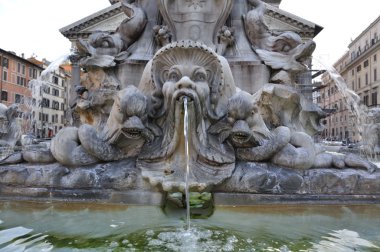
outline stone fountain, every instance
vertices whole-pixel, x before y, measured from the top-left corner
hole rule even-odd
[[[309,65],[316,45],[312,40],[303,38],[295,31],[272,31],[265,21],[266,8],[274,8],[259,0],[218,0],[202,1],[188,0],[130,1],[124,0],[117,4],[124,12],[126,16],[114,32],[95,31],[86,39],[78,39],[72,61],[87,71],[73,88],[76,92],[72,100],[75,126],[64,128],[52,139],[49,152],[55,159],[44,159],[39,156],[41,149],[33,156],[33,148],[29,147],[28,159],[3,158],[0,168],[0,192],[2,198],[13,197],[39,199],[96,200],[104,202],[123,202],[133,204],[162,204],[166,197],[176,200],[176,193],[183,193],[185,189],[186,156],[183,137],[184,100],[188,100],[189,128],[189,190],[203,198],[205,193],[213,193],[215,204],[254,204],[258,202],[286,200],[304,201],[309,200],[350,202],[355,201],[378,202],[380,191],[380,172],[376,165],[354,154],[329,153],[313,140],[313,136],[324,128],[319,121],[328,115],[299,89],[301,76],[310,76]],[[7,122],[1,124],[2,139],[9,128]],[[7,111],[0,106],[0,118]]]

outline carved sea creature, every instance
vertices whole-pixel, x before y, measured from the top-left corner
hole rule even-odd
[[[123,42],[118,34],[111,34],[107,32],[100,31],[96,31],[90,35],[87,41],[83,40],[84,39],[79,38],[77,43],[77,47],[79,54],[85,54],[94,56],[95,55],[104,55],[115,56],[121,52],[124,46]]]
[[[145,125],[147,118],[147,102],[146,97],[133,86],[130,86],[118,92],[106,125],[100,134],[94,127],[85,124],[79,127],[79,129],[72,127],[64,128],[52,139],[51,150],[54,157],[61,163],[66,165],[75,166],[90,164],[102,161],[112,161],[119,160],[138,155],[145,141],[152,141],[154,135]]]
[[[250,10],[247,14],[243,16],[244,25],[246,34],[248,39],[255,48],[267,49],[271,49],[271,43],[270,39],[272,35],[269,30],[269,29],[264,20],[264,15],[266,11],[266,7],[264,3],[260,0],[248,0],[249,3],[254,6],[254,9]]]
[[[0,102],[0,146],[5,146],[14,147],[17,141],[20,139],[21,135],[21,129],[18,123],[17,124],[18,106],[16,105],[12,105],[8,107]]]
[[[78,128],[74,127],[65,127],[59,131],[51,141],[50,149],[52,154],[56,160],[60,163],[64,165],[71,166],[79,166],[92,164],[96,163],[100,161],[99,159],[91,155],[85,150],[81,144],[79,139]]]
[[[273,129],[281,125],[290,128],[292,132],[305,132],[310,135],[313,135],[323,129],[323,125],[321,125],[321,119],[327,115],[322,109],[307,99],[295,89],[289,86],[274,84],[267,84],[255,95],[256,103],[263,115],[263,118],[267,126],[271,129]]]
[[[136,3],[129,3],[132,1],[126,0],[122,0],[121,2],[123,10],[127,17],[128,18],[124,19],[117,29],[116,31],[120,36],[124,43],[124,50],[127,50],[130,45],[137,40],[143,31],[146,25],[147,21],[146,15],[143,9],[137,6]]]
[[[335,168],[340,169],[349,168],[362,169],[366,170],[370,173],[372,173],[378,169],[376,165],[368,161],[357,155],[353,154],[349,154],[335,153],[328,152],[321,146],[316,144],[317,155],[314,163],[312,168]]]
[[[252,95],[244,91],[239,91],[230,98],[228,104],[226,117],[210,127],[209,133],[219,135],[219,142],[224,142],[227,138],[235,148],[252,147],[262,145],[265,140],[270,138],[271,134],[264,121],[262,118],[257,106],[255,106]]]
[[[11,164],[18,163],[22,162],[22,155],[20,151],[15,151],[15,147],[16,143],[21,137],[21,126],[17,123],[18,107],[17,105],[12,105],[8,107],[0,102],[0,165],[5,164]]]
[[[292,49],[286,52],[279,52],[260,49],[255,49],[261,59],[265,62],[265,64],[269,66],[273,69],[279,69],[288,70],[294,72],[299,72],[307,70],[308,66],[304,64],[306,59],[310,58],[316,46],[314,41],[310,40],[305,42],[298,45]]]
[[[301,72],[307,70],[306,61],[311,55],[315,49],[315,42],[311,40],[303,42],[300,36],[293,32],[284,32],[274,36],[270,31],[264,20],[264,15],[266,11],[265,3],[260,0],[248,0],[249,3],[255,7],[243,16],[245,30],[248,39],[251,43],[254,50],[265,63],[267,65],[273,69],[277,70],[281,69],[290,72],[287,74],[292,75],[297,72]],[[294,76],[289,77],[290,81],[294,82]]]
[[[91,155],[95,156],[104,161],[111,161],[123,159],[138,155],[145,141],[152,141],[154,137],[153,133],[145,126],[147,123],[147,99],[135,86],[129,86],[128,87],[118,92],[111,110],[110,115],[104,128],[100,134],[92,127],[88,125],[84,125],[79,128],[80,141],[84,147]]]

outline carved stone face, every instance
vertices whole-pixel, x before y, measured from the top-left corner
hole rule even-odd
[[[143,142],[148,138],[150,138],[148,131],[144,125],[147,119],[147,102],[146,97],[133,86],[130,86],[117,93],[109,118],[108,118],[106,126],[103,131],[104,140],[111,144],[121,147],[127,146],[131,140],[140,140]]]
[[[226,101],[231,94],[224,91],[225,86],[221,60],[213,50],[199,43],[191,41],[183,41],[170,44],[158,51],[153,60],[151,73],[154,84],[153,96],[160,100],[161,106],[152,114],[157,118],[156,122],[162,130],[162,137],[155,139],[154,143],[144,147],[137,163],[142,170],[143,176],[149,179],[152,184],[160,183],[165,191],[183,190],[186,167],[186,159],[184,133],[184,98],[187,98],[188,121],[189,161],[190,172],[189,177],[191,190],[204,190],[212,185],[218,184],[231,175],[234,168],[235,157],[232,147],[223,143],[219,145],[216,138],[207,134],[207,129],[216,117],[219,99],[213,99],[223,97]],[[231,90],[235,87],[229,81],[227,90]]]
[[[167,75],[167,79],[163,86],[162,90],[165,101],[181,101],[186,96],[189,102],[195,101],[199,107],[201,102],[204,105],[205,102],[209,102],[210,87],[208,81],[208,74],[204,67],[200,66],[192,65],[174,65],[168,70]]]
[[[269,130],[266,126],[263,120],[257,107],[254,105],[252,96],[244,91],[242,91],[235,94],[229,101],[228,106],[227,121],[232,129],[229,137],[232,144],[236,147],[252,147],[257,146],[262,144],[264,140],[268,138],[270,134]]]

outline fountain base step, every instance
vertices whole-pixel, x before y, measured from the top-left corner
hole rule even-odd
[[[166,193],[158,187],[152,187],[141,175],[141,171],[135,167],[135,160],[130,159],[76,168],[69,168],[56,163],[41,165],[33,164],[0,165],[0,199],[54,200],[77,201],[91,201],[115,203],[147,205],[164,205]],[[380,170],[378,169],[373,173],[356,169],[345,169],[341,170],[329,168],[322,169],[300,170],[284,168],[262,163],[253,163],[241,162],[236,165],[234,173],[231,177],[210,191],[215,194],[215,204],[242,205],[262,203],[302,202],[309,203],[348,203],[352,202],[379,203],[380,193]]]

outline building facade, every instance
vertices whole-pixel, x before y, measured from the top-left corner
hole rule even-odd
[[[14,104],[18,104],[20,112],[19,116],[22,127],[23,134],[31,133],[40,138],[45,138],[54,136],[66,123],[65,114],[67,110],[67,85],[70,81],[70,73],[63,68],[60,68],[46,75],[45,79],[41,81],[41,75],[50,62],[44,61],[40,61],[34,58],[25,59],[23,56],[17,56],[15,53],[0,49],[0,60],[1,64],[0,77],[0,94],[1,92],[0,102],[8,106]]]
[[[19,110],[19,120],[23,133],[30,132],[31,113],[30,112],[31,90],[27,87],[30,80],[38,78],[43,70],[41,66],[29,61],[22,56],[17,56],[16,53],[0,49],[0,60],[1,64],[0,75],[0,102],[8,106],[14,104],[18,104]]]
[[[15,103],[20,104],[27,98],[31,98],[31,93],[28,84],[30,80],[35,79],[39,76],[43,70],[42,67],[31,62],[22,57],[17,56],[15,53],[7,51],[0,49],[0,60],[1,64],[0,79],[0,89],[1,93],[0,102],[8,106]]]
[[[61,129],[67,124],[66,116],[67,106],[67,86],[70,81],[70,74],[62,66],[53,71],[47,72],[42,72],[42,75],[38,79],[31,82],[30,87],[32,91],[33,104],[32,111],[32,131],[37,138],[51,138]],[[50,62],[44,60],[39,63],[45,70],[50,63]]]
[[[380,58],[380,16],[372,23],[355,39],[348,45],[348,50],[334,65],[335,70],[340,74],[348,89],[354,91],[358,96],[359,102],[354,102],[346,98],[342,85],[331,73],[327,72],[322,76],[322,86],[318,91],[317,99],[319,106],[332,112],[326,119],[326,128],[322,134],[322,138],[334,140],[347,140],[357,142],[361,140],[361,136],[362,124],[364,123],[361,111],[363,112],[368,108],[376,107],[380,106],[380,98],[379,94],[380,90],[380,82],[378,74],[380,67],[379,56]]]

